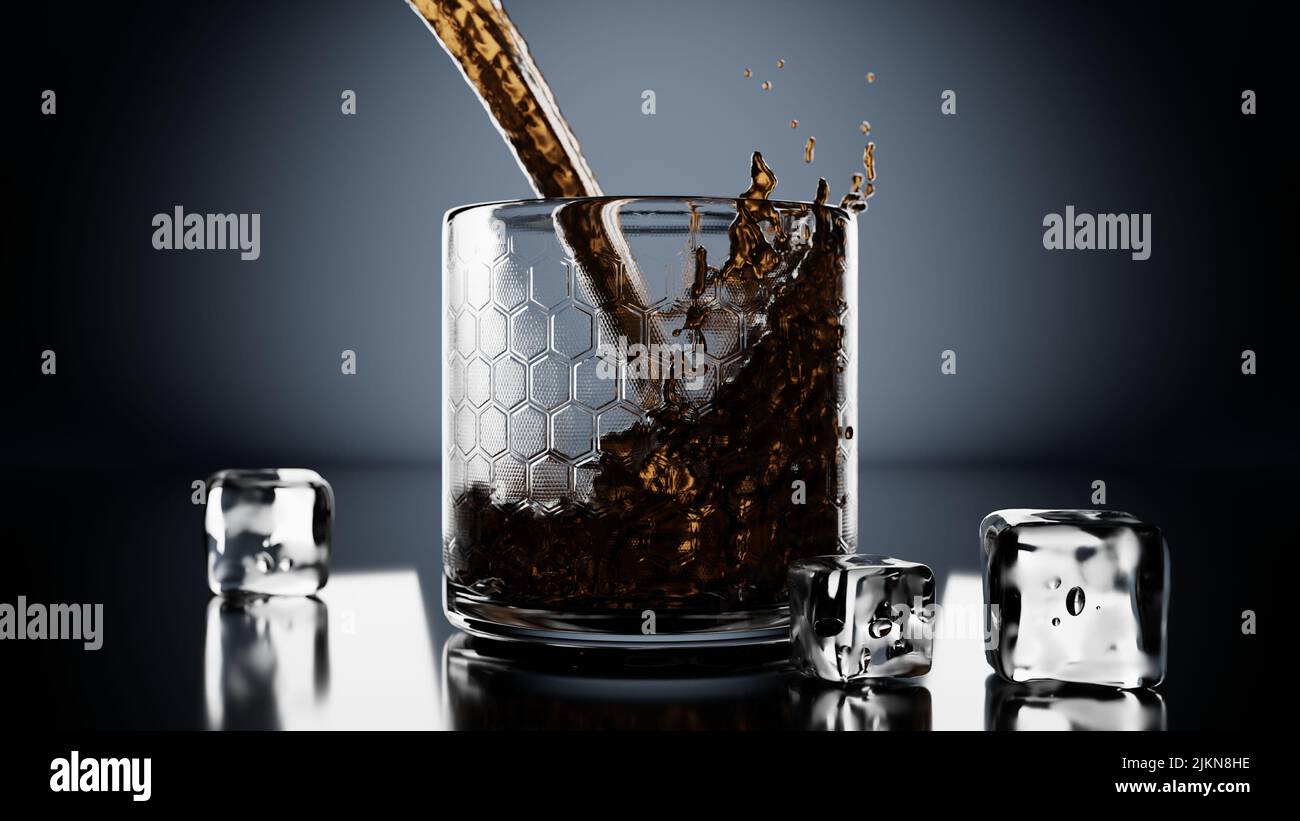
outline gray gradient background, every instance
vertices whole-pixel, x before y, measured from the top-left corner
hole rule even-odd
[[[1157,8],[1104,21],[1081,8],[956,3],[515,1],[508,3],[608,194],[736,194],[746,186],[748,152],[760,148],[779,173],[783,198],[807,198],[823,174],[837,197],[860,162],[859,120],[870,119],[878,152],[879,192],[860,224],[860,455],[869,464],[996,463],[1273,462],[1291,459],[1276,404],[1238,373],[1240,350],[1266,347],[1275,295],[1233,285],[1245,273],[1260,277],[1231,178],[1265,169],[1253,123],[1237,114],[1239,89],[1258,77],[1235,78],[1228,63],[1214,86],[1188,82],[1186,58],[1198,43],[1180,41]],[[197,462],[207,464],[429,463],[439,459],[440,215],[460,203],[531,196],[523,177],[447,56],[405,3],[236,4],[214,17],[156,8],[138,10],[106,44],[102,75],[66,79],[59,117],[41,123],[73,169],[67,186],[46,195],[59,223],[49,256],[32,264],[63,271],[41,301],[52,318],[23,343],[60,351],[61,396],[41,383],[26,437],[8,455],[18,463]],[[1153,258],[1139,264],[1123,253],[1048,253],[1041,248],[1042,216],[1072,203],[1081,210],[1153,212]],[[149,246],[151,215],[180,204],[191,210],[261,212],[263,251],[255,263],[228,253],[158,253]],[[945,87],[958,92],[958,116],[941,116],[938,97]],[[339,375],[343,349],[358,351],[359,375]],[[358,116],[339,114],[343,88],[359,93]],[[940,352],[958,352],[958,376],[940,375]],[[641,90],[657,92],[657,115],[640,114]],[[801,163],[802,140],[817,136],[816,163]],[[1264,236],[1269,215],[1254,215]]]

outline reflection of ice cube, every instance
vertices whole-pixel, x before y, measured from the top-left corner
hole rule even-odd
[[[1132,688],[1156,685],[1163,678],[1165,666],[1165,631],[1169,566],[1167,548],[1159,530],[1124,513],[1087,510],[1067,511],[1004,510],[988,515],[981,524],[985,598],[996,614],[987,658],[998,674],[1008,681],[1052,680]]]
[[[852,688],[834,687],[804,679],[791,685],[791,700],[797,721],[795,727],[806,730],[869,730],[873,731],[930,730],[932,725],[931,696],[926,687],[912,686],[870,685]]]
[[[1166,729],[1166,713],[1163,698],[1152,690],[1142,689],[1124,691],[1104,688],[1057,684],[1039,685],[1020,685],[1004,682],[996,676],[990,676],[986,683],[986,730],[1080,730],[1103,731],[1150,731]]]
[[[334,504],[332,490],[326,481],[311,470],[264,470],[240,471],[226,470],[209,478],[205,524],[207,542],[209,587],[213,593],[308,595],[323,587],[328,577],[331,526]]]
[[[923,675],[930,670],[933,640],[935,589],[933,572],[925,565],[879,556],[838,555],[800,560],[791,565],[788,578],[792,636],[792,661],[804,674],[830,681],[846,682],[878,677]]]
[[[329,693],[328,610],[317,598],[251,597],[213,598],[208,605],[205,691],[209,729],[279,729],[285,727],[287,717],[311,710]]]

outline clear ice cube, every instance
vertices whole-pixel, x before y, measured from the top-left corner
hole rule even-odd
[[[806,675],[832,682],[853,682],[882,677],[906,677],[927,674],[931,665],[935,611],[935,586],[933,572],[925,565],[881,556],[839,555],[802,559],[792,564],[787,575],[791,618],[792,662]]]
[[[1101,685],[1129,689],[1156,685],[1164,678],[1169,577],[1169,552],[1160,530],[1125,513],[1090,510],[1001,510],[988,515],[981,524],[984,591],[990,640],[985,655],[998,675],[1012,683],[1044,680]]]
[[[330,485],[316,472],[303,469],[224,470],[215,474],[207,481],[207,503],[205,517],[209,586],[213,594],[312,595],[327,582],[334,500]]]

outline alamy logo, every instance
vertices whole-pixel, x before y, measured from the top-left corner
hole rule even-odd
[[[1144,261],[1151,256],[1151,214],[1099,214],[1075,213],[1074,205],[1067,205],[1064,214],[1050,213],[1043,218],[1043,247],[1049,250],[1129,250],[1133,260]]]
[[[176,205],[173,213],[157,213],[151,222],[154,229],[152,240],[153,248],[157,250],[240,250],[240,259],[248,261],[260,258],[260,213],[207,213],[185,213],[183,206]]]
[[[151,758],[89,758],[81,759],[78,751],[73,750],[68,758],[56,758],[51,761],[50,789],[54,792],[127,792],[132,794],[132,800],[137,802],[148,801],[151,796]]]
[[[19,596],[16,604],[0,603],[0,640],[69,640],[82,641],[84,650],[97,651],[103,646],[103,604],[52,604],[28,603],[25,596]]]
[[[626,379],[647,380],[656,380],[669,378],[681,380],[688,389],[700,389],[707,385],[705,378],[709,368],[703,360],[703,351],[695,347],[676,343],[659,344],[629,343],[626,337],[620,337],[617,347],[601,345],[598,351],[597,377],[603,379],[618,380],[620,366]]]

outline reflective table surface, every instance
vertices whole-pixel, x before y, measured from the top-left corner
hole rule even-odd
[[[112,477],[52,474],[5,483],[4,499],[19,515],[24,549],[5,576],[2,600],[103,602],[103,648],[94,652],[66,642],[6,642],[4,688],[34,706],[16,721],[78,729],[803,729],[836,730],[1231,729],[1255,723],[1269,706],[1249,677],[1222,674],[1250,669],[1250,638],[1240,632],[1240,614],[1262,590],[1262,578],[1242,574],[1229,584],[1214,556],[1223,531],[1207,529],[1193,491],[1204,475],[1184,473],[1119,478],[1111,486],[1134,488],[1109,507],[1127,509],[1164,527],[1173,556],[1169,678],[1157,691],[1025,688],[996,680],[983,656],[977,526],[984,513],[1001,506],[1085,506],[1089,475],[1032,471],[901,469],[861,471],[862,549],[926,562],[936,571],[942,615],[929,676],[849,689],[805,679],[790,671],[782,648],[653,654],[572,652],[474,639],[451,627],[441,613],[438,469],[319,469],[333,485],[338,499],[332,577],[317,597],[224,600],[205,590],[201,508],[190,504],[188,477],[169,473]],[[1250,567],[1249,555],[1268,539],[1247,529],[1235,534],[1233,567]],[[1230,476],[1245,493],[1269,476]]]

